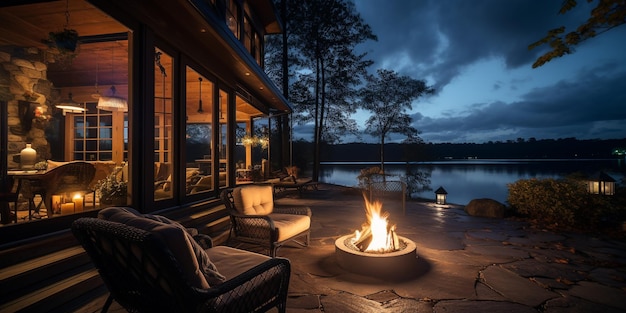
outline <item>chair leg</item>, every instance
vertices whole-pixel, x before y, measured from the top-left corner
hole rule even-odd
[[[277,305],[278,312],[281,313],[286,313],[286,303],[281,303]]]
[[[113,300],[113,297],[110,293],[108,297],[109,298],[107,298],[103,307],[101,311],[101,313],[106,313],[111,305]]]

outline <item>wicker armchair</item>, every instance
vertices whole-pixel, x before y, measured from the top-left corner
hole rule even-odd
[[[311,211],[309,207],[303,206],[281,206],[274,203],[274,187],[270,184],[253,184],[223,190],[220,196],[227,208],[231,219],[231,225],[230,236],[234,235],[240,241],[261,245],[268,248],[270,257],[275,257],[278,249],[286,243],[292,241],[303,246],[309,246],[310,235]],[[297,240],[302,237],[302,241]]]
[[[42,195],[44,205],[46,206],[48,217],[52,217],[56,210],[52,206],[52,195],[66,193],[70,194],[78,193],[83,197],[87,194],[93,194],[93,205],[95,208],[95,190],[89,187],[94,177],[96,170],[94,165],[88,162],[80,161],[71,161],[63,164],[57,167],[50,169],[38,180],[37,184],[30,184],[30,189],[31,197],[29,201],[33,201],[32,197],[36,194]]]
[[[120,223],[94,218],[79,218],[72,224],[72,231],[89,255],[97,268],[110,293],[102,312],[107,311],[113,299],[130,312],[263,312],[275,307],[281,312],[285,313],[290,271],[290,262],[286,259],[269,257],[251,252],[223,246],[212,247],[205,250],[217,267],[227,278],[223,283],[205,288],[196,287],[186,278],[181,261],[185,258],[178,257],[166,240],[172,240],[172,232],[164,236],[155,230],[149,231]],[[241,266],[242,260],[246,258],[251,261],[245,266]],[[239,265],[239,272],[232,270]],[[181,247],[180,241],[173,247]],[[182,237],[183,245],[186,237]]]

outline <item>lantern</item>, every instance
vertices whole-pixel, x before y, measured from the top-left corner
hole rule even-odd
[[[612,177],[602,171],[591,176],[588,181],[588,187],[589,193],[594,194],[610,195],[614,195],[615,191],[615,181]]]
[[[436,204],[445,204],[446,202],[447,191],[441,186],[435,191],[436,197]]]

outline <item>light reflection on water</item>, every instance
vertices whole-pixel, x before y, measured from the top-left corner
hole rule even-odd
[[[410,164],[400,163],[385,163],[385,169],[387,173],[405,177],[408,167],[430,174],[430,190],[413,194],[413,197],[434,198],[434,190],[443,185],[448,193],[447,202],[465,205],[472,199],[481,198],[490,198],[505,203],[508,192],[507,184],[512,183],[520,179],[539,178],[560,178],[576,172],[590,174],[602,170],[609,174],[619,183],[626,177],[626,163],[624,159],[614,159],[610,160],[468,160],[458,160],[435,162],[419,162]],[[362,169],[379,165],[372,163],[322,163],[320,170],[320,181],[345,186],[358,186],[357,177]]]

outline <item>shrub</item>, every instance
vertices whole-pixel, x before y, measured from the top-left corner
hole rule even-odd
[[[572,179],[536,179],[524,179],[508,185],[509,192],[507,201],[516,213],[527,216],[535,222],[544,226],[551,226],[563,229],[577,228],[582,229],[594,229],[598,227],[602,218],[612,211],[610,202],[603,196],[589,194],[584,181]]]

